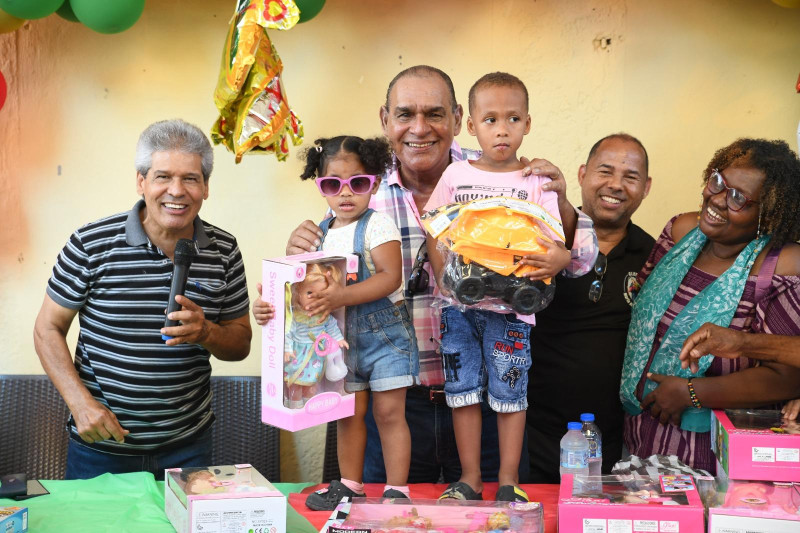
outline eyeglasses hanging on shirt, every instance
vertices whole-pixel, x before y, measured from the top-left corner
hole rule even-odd
[[[596,303],[601,299],[603,288],[603,280],[606,272],[607,264],[607,257],[602,253],[599,252],[593,269],[596,279],[591,283],[588,294],[588,298],[594,303]]]
[[[417,255],[407,282],[407,295],[410,296],[426,293],[429,286],[430,281],[428,272],[425,270],[424,265],[428,260],[427,243],[423,242],[418,251]]]

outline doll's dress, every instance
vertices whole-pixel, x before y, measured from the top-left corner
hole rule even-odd
[[[321,382],[325,365],[325,358],[318,355],[314,349],[316,338],[325,331],[330,321],[335,322],[335,318],[329,315],[328,320],[318,325],[319,315],[309,317],[296,313],[293,317],[289,332],[292,351],[296,356],[284,365],[284,380],[290,385],[311,386]]]

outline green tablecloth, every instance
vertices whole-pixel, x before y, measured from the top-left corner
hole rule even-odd
[[[164,512],[164,482],[156,482],[150,473],[132,473],[118,475],[106,474],[90,480],[42,480],[43,484],[51,494],[40,496],[19,502],[0,498],[0,506],[23,506],[29,508],[29,532],[34,533],[82,533],[103,532],[170,533],[174,531]],[[287,531],[293,533],[317,533],[316,529],[303,517],[287,504]],[[311,484],[275,483],[276,488],[286,495],[292,492],[298,492]]]

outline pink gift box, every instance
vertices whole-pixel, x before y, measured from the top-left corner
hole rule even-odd
[[[731,481],[725,494],[724,501],[720,506],[709,508],[709,533],[729,533],[733,532],[762,533],[797,533],[800,529],[800,485],[782,482]]]
[[[638,480],[622,481],[614,476],[602,476],[601,490],[590,492],[574,488],[576,480],[572,474],[566,474],[562,477],[559,494],[558,515],[559,532],[586,532],[671,533],[700,533],[705,531],[703,503],[690,476],[661,476],[659,483],[650,482],[650,489],[637,490],[634,485],[642,486]],[[578,478],[577,483],[580,488],[582,478]]]
[[[354,415],[355,396],[344,392],[343,381],[329,382],[323,377],[319,387],[320,392],[309,399],[302,408],[291,408],[284,405],[284,339],[286,323],[287,287],[305,279],[307,265],[313,263],[332,263],[345,275],[358,273],[358,257],[349,253],[344,256],[321,252],[314,252],[262,261],[262,298],[274,306],[276,315],[262,329],[262,422],[290,431],[297,431]],[[333,313],[343,334],[347,335],[344,325],[344,308]]]
[[[800,481],[800,434],[782,433],[793,429],[787,429],[780,419],[779,411],[738,409],[740,410],[714,410],[712,417],[712,447],[722,468],[729,479],[746,480],[787,481]]]

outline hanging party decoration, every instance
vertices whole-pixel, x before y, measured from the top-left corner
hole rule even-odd
[[[223,144],[234,153],[236,163],[240,162],[243,155],[250,152],[268,154],[274,154],[281,162],[288,157],[289,150],[288,139],[295,145],[302,143],[303,129],[300,120],[289,107],[281,77],[283,65],[267,34],[266,29],[288,30],[296,24],[299,18],[299,10],[293,0],[238,0],[223,50],[222,63],[214,98],[220,116],[212,128],[211,137],[216,144]]]
[[[45,17],[55,12],[65,0],[0,0],[0,9],[18,18],[27,19],[37,19]]]
[[[2,110],[4,104],[6,99],[7,93],[7,85],[4,77],[2,71],[0,71],[0,110]]]
[[[139,19],[143,11],[145,0],[68,0],[74,14],[80,22],[95,31],[106,34],[118,33],[128,29]]]
[[[303,23],[308,21],[315,17],[322,9],[325,3],[325,0],[296,0],[296,4],[300,11],[300,16],[299,23]]]
[[[13,32],[22,26],[26,21],[25,19],[19,18],[12,15],[0,9],[0,34],[5,33]]]
[[[60,8],[56,10],[56,14],[62,18],[71,22],[80,22],[71,7],[70,0],[64,0],[64,1]]]

